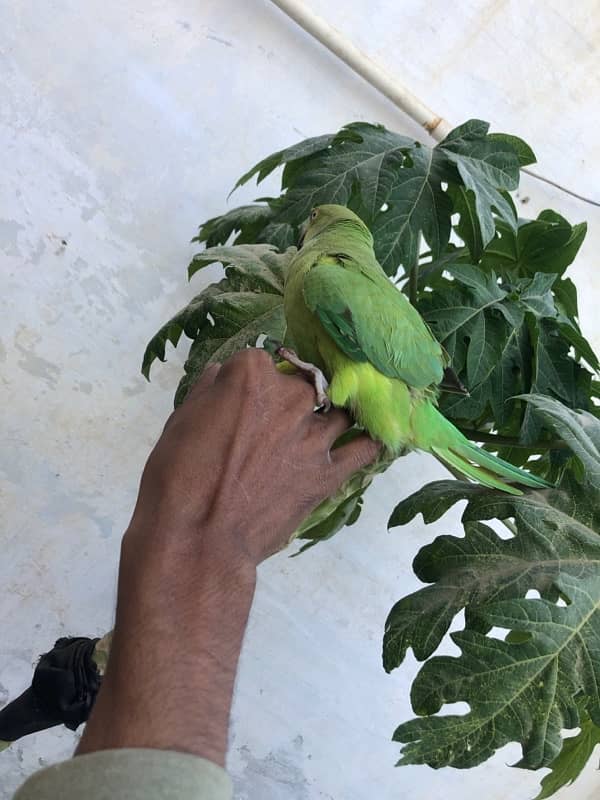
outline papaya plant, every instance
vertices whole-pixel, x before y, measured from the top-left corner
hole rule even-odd
[[[192,342],[174,401],[178,405],[209,361],[222,361],[240,349],[286,338],[282,290],[302,225],[316,204],[345,204],[362,218],[373,234],[377,258],[389,276],[419,310],[450,357],[455,375],[468,394],[443,385],[439,407],[470,440],[551,482],[555,488],[511,496],[458,479],[432,482],[396,505],[388,527],[406,525],[419,513],[427,523],[437,520],[458,501],[468,501],[462,517],[463,532],[439,536],[417,553],[412,567],[425,586],[395,603],[384,626],[383,665],[388,673],[401,665],[409,647],[423,664],[412,684],[411,701],[415,717],[399,725],[393,738],[403,745],[399,763],[466,768],[480,764],[508,742],[519,742],[523,755],[517,766],[529,769],[550,767],[537,799],[545,798],[576,778],[600,739],[600,447],[598,359],[579,325],[576,286],[566,274],[585,238],[586,223],[571,224],[555,211],[545,210],[535,219],[521,219],[511,194],[518,189],[520,169],[536,160],[530,147],[516,136],[490,132],[487,122],[470,119],[432,148],[380,126],[361,122],[347,124],[339,132],[310,138],[267,157],[242,176],[234,188],[281,171],[281,193],[231,210],[200,225],[195,241],[202,247],[189,266],[189,277],[216,261],[223,265],[222,279],[203,288],[151,338],[143,358],[143,375],[185,336]],[[336,496],[323,503],[297,533],[306,548],[328,539],[360,517],[363,496],[377,470],[388,468],[389,460],[349,481]],[[464,629],[450,635],[462,653],[458,657],[434,655],[453,621],[464,611]],[[444,704],[465,701],[470,710],[462,715],[439,715]],[[499,536],[488,521],[501,520],[511,537]],[[107,639],[96,648],[104,660]]]

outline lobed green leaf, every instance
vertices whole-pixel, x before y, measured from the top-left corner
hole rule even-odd
[[[534,800],[545,800],[550,797],[561,788],[572,783],[577,778],[592,755],[596,747],[600,742],[600,727],[591,720],[587,714],[580,722],[580,731],[575,735],[564,739],[560,752],[550,764],[551,772],[542,779],[540,791]]]
[[[573,261],[579,250],[587,232],[587,225],[583,223],[571,226],[568,221],[554,211],[546,210],[541,212],[536,220],[520,220],[517,229],[501,220],[498,221],[496,235],[486,248],[482,258],[482,266],[491,268],[501,273],[508,269],[513,276],[529,276],[536,272],[546,272],[561,275]]]
[[[581,461],[586,471],[583,485],[566,472],[559,488],[515,497],[462,482],[450,481],[432,483],[402,502],[393,513],[389,526],[404,524],[421,512],[427,522],[435,520],[458,501],[468,500],[463,516],[465,537],[441,536],[420,551],[414,562],[415,574],[428,585],[398,602],[388,617],[384,642],[384,666],[389,671],[400,664],[409,646],[425,664],[414,681],[411,696],[414,711],[421,716],[399,726],[393,738],[405,744],[400,763],[425,763],[435,767],[448,765],[463,768],[480,763],[509,741],[519,741],[524,751],[518,766],[533,768],[553,764],[563,745],[561,730],[579,725],[584,711],[597,726],[600,722],[600,497],[600,421],[589,413],[574,412],[552,398],[535,396],[526,398]],[[465,609],[465,630],[451,636],[461,650],[460,657],[428,657],[436,650],[458,612]],[[484,519],[513,519],[514,537],[501,539]],[[444,704],[466,701],[470,709],[465,715],[437,715]],[[504,640],[486,634],[493,627],[508,631]],[[539,591],[540,599],[526,597],[531,589]],[[567,605],[556,605],[560,597]]]
[[[306,139],[294,145],[276,152],[263,159],[242,175],[235,185],[233,191],[248,182],[256,175],[258,184],[281,165],[305,158],[328,148],[336,135],[326,134]]]
[[[494,211],[510,227],[516,228],[516,219],[512,205],[502,193],[502,190],[512,191],[518,188],[519,180],[519,158],[512,144],[503,138],[490,139],[487,133],[489,124],[478,120],[472,120],[455,129],[435,148],[444,154],[445,158],[455,166],[466,189],[473,191],[483,246],[493,239],[495,232]]]
[[[295,252],[295,248],[279,254],[271,245],[256,244],[208,248],[193,258],[188,270],[190,277],[207,265],[220,261],[225,268],[225,278],[208,286],[163,326],[150,341],[143,357],[142,372],[148,379],[152,364],[157,358],[164,362],[167,342],[176,347],[183,333],[194,342],[185,366],[186,373],[176,395],[176,401],[181,402],[186,391],[210,360],[221,360],[255,341],[262,334],[282,339],[285,326],[282,303],[285,268]]]
[[[256,176],[258,182],[283,165],[281,195],[267,200],[267,206],[244,206],[210,220],[201,227],[199,238],[211,246],[225,243],[233,231],[239,232],[236,242],[265,241],[283,248],[296,241],[298,228],[316,204],[330,203],[350,205],[373,230],[377,257],[388,274],[394,275],[401,264],[408,273],[416,261],[422,236],[429,245],[435,258],[441,255],[449,240],[452,214],[459,213],[459,229],[466,237],[474,260],[493,235],[495,213],[515,227],[517,217],[505,190],[517,187],[520,163],[531,163],[532,153],[522,140],[505,134],[488,134],[488,123],[473,119],[453,131],[442,143],[432,148],[380,126],[358,121],[347,125],[336,134],[311,138],[266,157],[239,179],[236,188]]]
[[[205,242],[207,247],[210,248],[227,242],[232,233],[237,232],[237,236],[234,243],[239,244],[256,242],[258,236],[263,229],[269,224],[273,217],[273,210],[267,205],[246,205],[231,210],[223,215],[208,220],[201,225],[197,236],[191,241]]]

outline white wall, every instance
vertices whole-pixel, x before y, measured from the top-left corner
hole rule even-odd
[[[191,295],[184,276],[196,223],[223,210],[232,183],[253,161],[277,148],[357,119],[379,121],[407,133],[422,135],[407,119],[286,19],[269,1],[118,0],[0,0],[0,278],[0,382],[2,402],[0,577],[0,704],[24,689],[36,657],[63,634],[100,634],[111,626],[119,540],[130,513],[142,464],[169,410],[185,349],[155,370],[150,385],[138,373],[143,346],[158,326]],[[457,514],[426,530],[419,522],[388,536],[385,521],[396,500],[444,472],[431,459],[415,456],[401,462],[372,489],[360,524],[296,560],[281,554],[263,567],[244,651],[234,708],[229,764],[239,800],[335,800],[464,798],[531,798],[539,776],[505,767],[516,760],[519,748],[510,745],[485,765],[468,772],[392,767],[399,749],[389,741],[395,725],[410,715],[407,690],[416,666],[410,658],[403,669],[387,677],[380,666],[381,629],[392,602],[417,585],[409,565],[418,547],[439,532],[457,531]],[[401,78],[435,110],[457,124],[472,115],[491,120],[496,129],[520,134],[535,146],[542,173],[599,198],[600,7],[596,0],[578,2],[394,0],[313,0],[309,3]],[[600,244],[600,213],[527,178],[520,196],[531,198],[524,210],[530,217],[550,205],[575,222],[587,218],[592,228],[573,274],[581,288],[582,324],[596,348],[600,348],[598,248]],[[4,799],[38,766],[70,756],[76,736],[57,729],[22,741],[0,756],[0,797]],[[562,797],[591,798],[599,779],[591,763],[582,781]]]

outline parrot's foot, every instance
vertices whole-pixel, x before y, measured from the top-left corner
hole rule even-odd
[[[324,412],[328,412],[331,407],[331,402],[327,394],[327,390],[329,385],[323,373],[319,368],[312,364],[301,360],[293,350],[284,346],[280,346],[275,353],[285,361],[294,366],[297,370],[303,374],[313,383],[316,394],[316,408]]]

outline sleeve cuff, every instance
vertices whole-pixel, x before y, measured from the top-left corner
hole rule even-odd
[[[14,796],[14,800],[49,800],[59,797],[64,800],[121,800],[232,800],[232,783],[226,772],[216,764],[200,757],[185,753],[147,749],[116,749],[85,754],[42,770],[30,777]]]

